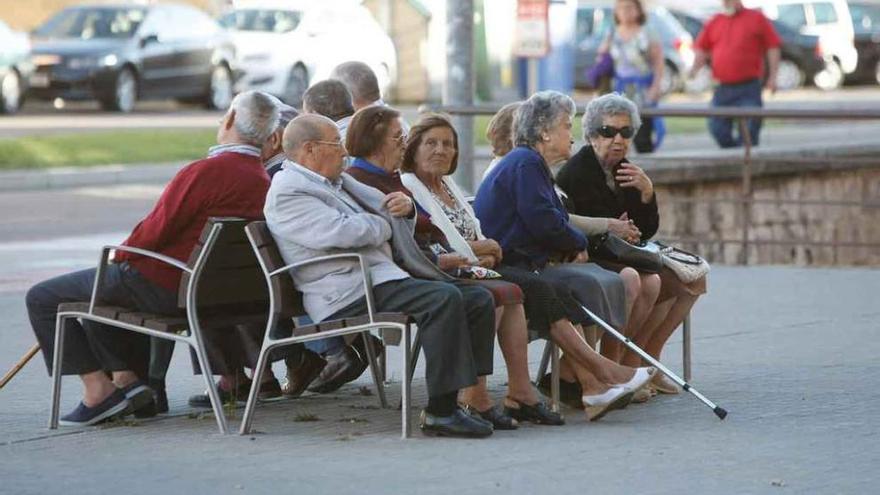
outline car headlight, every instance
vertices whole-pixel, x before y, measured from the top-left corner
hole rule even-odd
[[[98,57],[84,57],[72,58],[67,61],[68,67],[72,69],[83,69],[101,67],[110,67],[115,66],[118,62],[118,57],[114,54],[109,54]]]

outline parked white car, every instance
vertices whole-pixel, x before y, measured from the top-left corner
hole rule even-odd
[[[23,101],[27,87],[27,83],[33,68],[30,58],[31,46],[27,35],[10,29],[4,22],[0,19],[0,114],[12,114],[18,111]]]
[[[842,85],[845,75],[855,73],[858,62],[858,55],[854,41],[854,29],[848,5],[846,0],[744,0],[746,7],[760,8],[767,16],[797,30],[802,34],[818,36],[823,53],[831,59],[825,69],[814,76],[814,84],[823,89],[834,89]]]
[[[369,11],[357,0],[252,0],[235,2],[233,9],[221,16],[220,23],[232,34],[237,50],[239,64],[244,73],[237,83],[236,89],[240,91],[251,89],[264,91],[280,98],[290,105],[300,106],[303,94],[310,84],[328,78],[333,68],[344,61],[357,60],[368,64],[376,73],[381,89],[386,90],[395,79],[397,68],[396,51],[392,41]]]

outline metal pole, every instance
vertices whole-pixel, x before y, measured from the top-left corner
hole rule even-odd
[[[738,118],[740,134],[744,147],[744,155],[742,185],[742,236],[740,259],[740,264],[747,265],[748,261],[749,233],[750,229],[753,193],[752,178],[752,170],[751,151],[752,145],[747,123],[748,118]]]
[[[473,104],[475,85],[474,81],[473,26],[474,4],[473,0],[447,0],[447,63],[446,78],[443,90],[443,104],[469,106]],[[451,118],[459,136],[459,148],[458,167],[455,173],[455,181],[469,193],[473,193],[475,181],[473,162],[473,117],[457,115]]]

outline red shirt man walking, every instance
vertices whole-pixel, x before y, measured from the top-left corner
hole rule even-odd
[[[763,105],[761,79],[764,74],[764,56],[768,61],[768,76],[764,87],[772,92],[776,91],[776,76],[780,59],[780,40],[771,23],[760,11],[744,8],[740,0],[723,0],[724,12],[716,15],[707,22],[696,41],[696,57],[691,73],[691,77],[706,64],[710,57],[713,77],[718,82],[712,98],[712,106],[730,106],[759,107]],[[734,134],[732,118],[710,118],[708,123],[710,132],[721,148],[737,147],[743,145],[743,136]],[[748,119],[749,141],[754,145],[758,145],[761,119]]]

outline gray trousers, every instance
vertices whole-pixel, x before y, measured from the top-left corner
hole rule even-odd
[[[450,283],[415,279],[404,279],[384,283],[373,288],[377,312],[399,312],[411,315],[418,325],[421,344],[426,360],[426,380],[429,397],[438,397],[476,384],[477,376],[492,374],[494,347],[494,301],[490,291],[475,285],[454,285]],[[346,307],[326,319],[335,319],[362,315],[367,312],[365,297]]]

